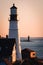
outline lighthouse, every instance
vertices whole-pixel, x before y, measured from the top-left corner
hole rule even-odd
[[[18,30],[18,26],[17,13],[17,8],[13,3],[13,5],[10,9],[10,14],[9,27],[9,36],[7,37],[11,38],[15,38],[16,40],[16,59],[17,61],[21,61],[22,59],[21,52],[21,48],[19,36]],[[15,51],[14,49],[13,51]]]

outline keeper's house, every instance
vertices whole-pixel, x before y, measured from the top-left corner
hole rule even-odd
[[[26,48],[22,50],[22,58],[25,59],[35,59],[36,57],[36,52],[28,48]]]
[[[11,62],[12,60],[12,55],[13,47],[15,44],[16,43],[14,38],[0,38],[0,65],[5,65],[3,60],[6,59]]]

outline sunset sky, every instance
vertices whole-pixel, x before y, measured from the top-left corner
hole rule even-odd
[[[5,36],[7,33],[8,35],[9,29],[9,21],[8,21],[10,13],[10,6],[11,8],[14,2],[15,6],[19,9],[17,9],[18,18],[19,22],[18,20],[19,26],[20,37],[27,37],[29,35],[31,37],[43,37],[43,0],[0,0],[0,35]]]

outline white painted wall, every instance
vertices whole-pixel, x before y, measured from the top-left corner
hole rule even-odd
[[[10,29],[18,29],[18,22],[16,21],[11,21],[10,24]]]
[[[15,62],[16,60],[16,45],[14,45],[12,53],[12,62]]]

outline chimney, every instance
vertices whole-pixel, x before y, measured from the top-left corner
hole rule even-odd
[[[6,38],[8,38],[8,35],[6,35]]]
[[[0,37],[1,39],[1,34]]]

